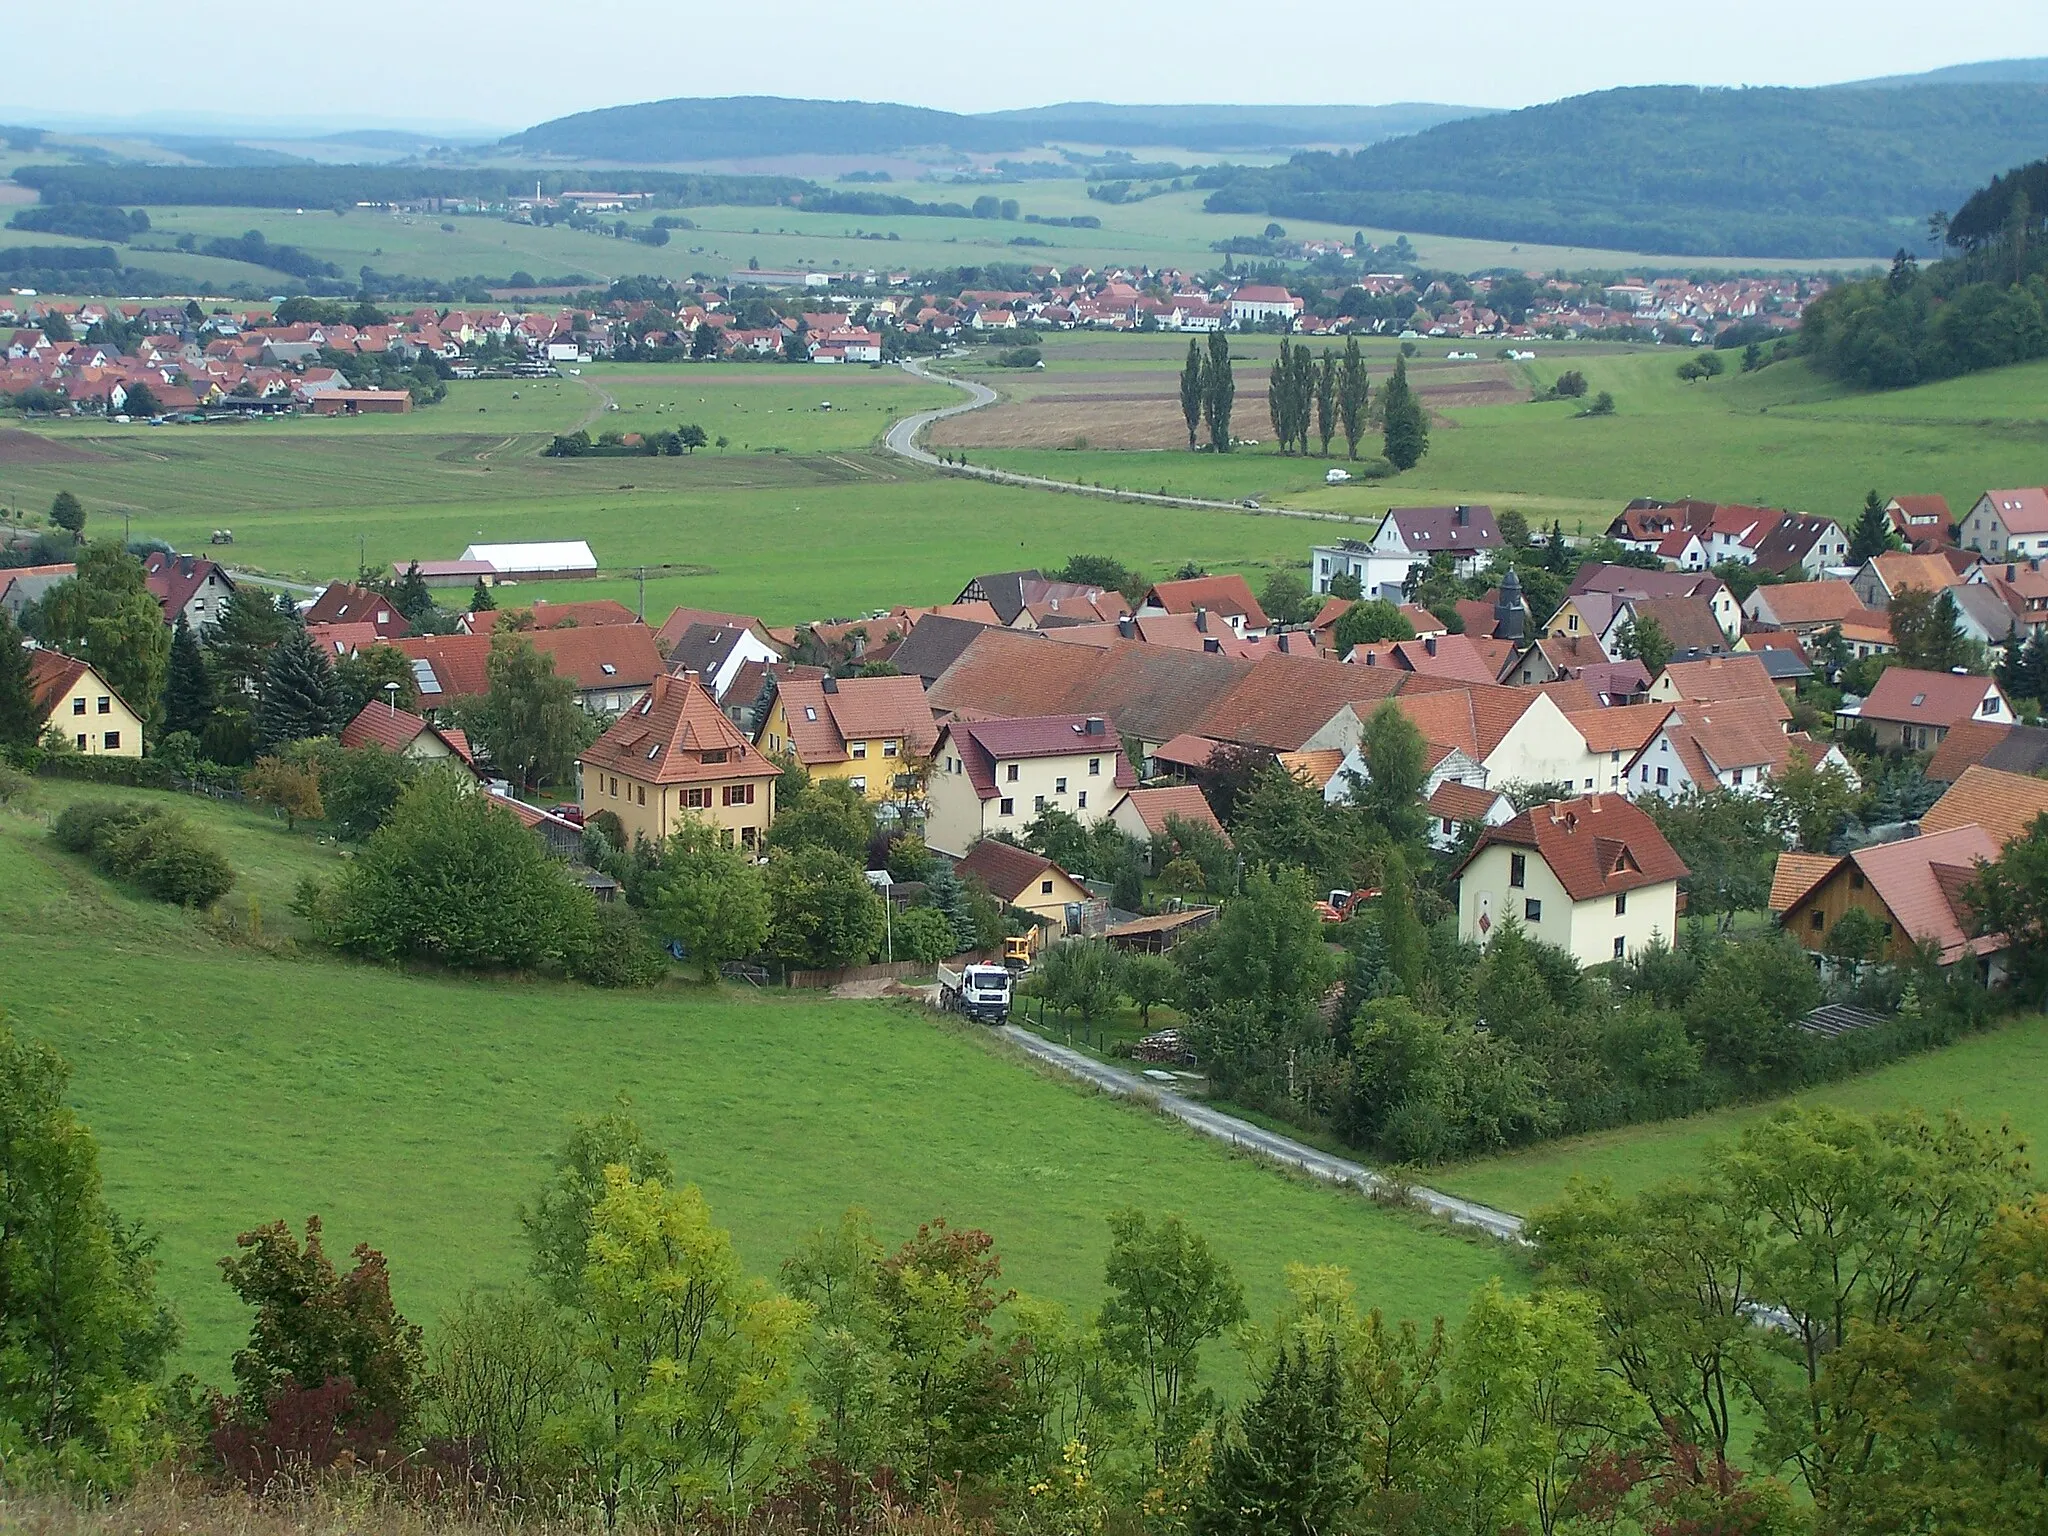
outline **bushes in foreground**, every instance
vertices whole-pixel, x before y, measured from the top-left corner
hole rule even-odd
[[[87,855],[103,872],[128,880],[159,900],[183,906],[207,907],[233,887],[236,875],[223,854],[175,811],[131,802],[81,801],[65,809],[52,828],[52,838],[66,850]]]

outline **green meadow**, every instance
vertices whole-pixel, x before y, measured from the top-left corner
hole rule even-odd
[[[570,1115],[605,1111],[624,1095],[684,1178],[701,1185],[752,1269],[769,1275],[805,1232],[859,1203],[893,1241],[935,1215],[994,1233],[1009,1284],[1083,1310],[1099,1300],[1108,1212],[1128,1206],[1186,1213],[1238,1268],[1256,1317],[1277,1307],[1288,1262],[1344,1264],[1367,1299],[1401,1315],[1455,1314],[1485,1277],[1520,1274],[1510,1252],[1242,1159],[1155,1116],[1044,1075],[982,1033],[915,1006],[671,984],[651,993],[613,994],[562,984],[413,975],[317,957],[296,948],[287,895],[302,875],[333,871],[334,846],[242,808],[178,796],[179,808],[218,837],[243,882],[204,920],[129,895],[47,841],[45,819],[76,797],[131,793],[40,781],[29,804],[0,810],[0,1006],[17,1030],[51,1041],[74,1065],[73,1102],[98,1139],[110,1198],[161,1236],[161,1283],[188,1325],[183,1365],[219,1381],[247,1323],[215,1268],[238,1232],[263,1221],[321,1214],[334,1254],[367,1240],[389,1253],[399,1306],[429,1324],[469,1285],[512,1282],[525,1265],[515,1208],[537,1188]]]

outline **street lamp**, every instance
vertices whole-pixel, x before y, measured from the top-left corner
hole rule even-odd
[[[388,681],[381,686],[387,700],[387,704],[391,717],[395,718],[396,710],[396,698],[400,689],[400,684],[395,681]]]

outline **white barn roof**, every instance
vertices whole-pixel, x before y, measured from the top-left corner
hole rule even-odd
[[[514,575],[526,572],[577,570],[598,571],[598,562],[587,541],[570,541],[511,544],[474,544],[465,549],[461,558],[465,561],[479,560],[488,562],[501,574]]]

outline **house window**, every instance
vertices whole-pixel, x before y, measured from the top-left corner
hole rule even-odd
[[[750,805],[755,802],[755,785],[751,783],[723,786],[723,801],[726,806]]]
[[[898,741],[891,740],[884,743],[883,752],[884,757],[894,757],[899,755],[900,745]]]
[[[1625,916],[1627,909],[1627,893],[1621,893],[1616,896],[1614,902],[1614,911],[1617,916]]]
[[[711,791],[707,788],[691,788],[684,791],[684,804],[686,809],[705,809],[711,806]]]
[[[1584,788],[1591,791],[1595,785],[1595,781],[1593,777],[1589,777],[1584,780]]]
[[[1086,809],[1088,800],[1087,792],[1083,791],[1078,793],[1077,798],[1077,809]]]
[[[1046,805],[1046,800],[1044,796],[1040,795],[1033,798],[1034,811],[1040,813],[1044,812]]]
[[[1512,853],[1510,859],[1510,887],[1521,888],[1526,885],[1526,855],[1519,853]]]
[[[75,738],[75,745],[78,750],[83,751],[87,750],[88,744],[88,737],[86,733],[78,733]]]
[[[1660,786],[1669,786],[1669,769],[1660,766],[1656,771],[1656,784]]]
[[[1625,958],[1625,939],[1618,935],[1613,941],[1613,957],[1618,960]]]
[[[858,741],[850,744],[850,754],[853,759],[859,760],[867,758],[868,744],[864,741]]]
[[[752,848],[756,842],[756,830],[752,825],[741,827],[739,840],[742,846]]]
[[[1055,794],[1065,794],[1067,791],[1067,778],[1063,776],[1056,778],[1055,785]]]
[[[810,722],[815,722],[818,718],[816,708],[811,706],[806,706],[804,712],[806,720]]]
[[[1087,771],[1090,776],[1100,776],[1101,761],[1099,757],[1088,759]]]
[[[1006,817],[1014,816],[1014,800],[1010,798],[1004,798],[999,801],[999,815]]]
[[[1738,768],[1733,771],[1732,780],[1733,786],[1741,786],[1744,781],[1744,770]]]
[[[71,700],[73,715],[84,716],[87,712],[86,700],[81,696]]]
[[[637,786],[637,791],[636,795],[637,803],[643,807],[646,803],[646,790],[644,786]]]
[[[119,749],[121,744],[121,734],[117,731],[109,731],[104,734],[104,749],[108,751],[114,751]]]
[[[1019,781],[1020,772],[1018,763],[1007,764],[1006,775],[1007,782],[1015,783]]]
[[[97,714],[106,715],[111,713],[111,698],[107,696],[99,696],[96,702]]]
[[[1817,932],[1821,931],[1824,925],[1824,914],[1822,910],[1816,909],[1809,914],[1809,926],[1812,931]]]
[[[865,794],[867,790],[867,780],[865,776],[856,776],[849,779],[850,785],[858,791]]]
[[[1525,921],[1532,924],[1540,922],[1542,914],[1542,905],[1539,899],[1526,899],[1524,903],[1524,915]]]
[[[1046,879],[1041,882],[1040,888],[1041,894],[1048,895],[1053,894],[1054,882],[1050,879]]]
[[[1865,878],[1859,870],[1852,870],[1850,879],[1852,889],[1860,890],[1865,888]]]

